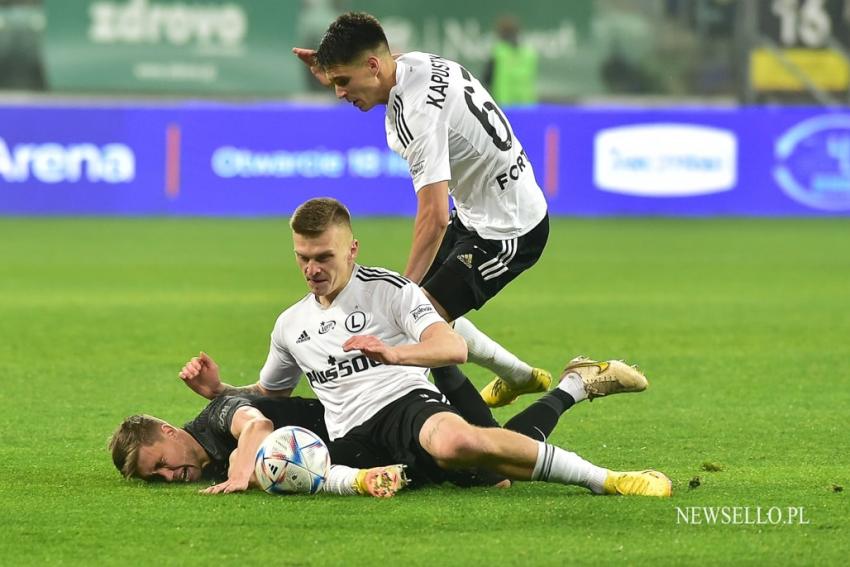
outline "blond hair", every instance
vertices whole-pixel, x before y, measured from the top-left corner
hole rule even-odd
[[[290,220],[290,226],[293,232],[303,236],[314,237],[318,236],[334,225],[343,226],[351,230],[351,218],[348,209],[338,200],[331,198],[314,198],[300,205],[294,212]]]
[[[108,448],[112,455],[114,465],[125,478],[138,477],[138,459],[140,447],[153,444],[162,437],[161,426],[166,423],[161,419],[147,415],[133,415],[124,419],[108,441]]]

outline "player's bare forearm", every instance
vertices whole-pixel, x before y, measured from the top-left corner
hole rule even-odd
[[[203,490],[204,494],[217,494],[243,491],[248,489],[252,482],[254,459],[258,449],[263,440],[274,430],[273,423],[257,409],[251,406],[242,406],[236,410],[229,427],[230,433],[237,441],[237,448],[231,453],[230,457],[227,480]]]
[[[274,429],[272,421],[262,416],[257,416],[249,420],[242,428],[238,438],[237,453],[228,472],[228,479],[241,485],[249,483],[254,466],[254,459],[261,443]]]
[[[213,385],[207,385],[184,378],[184,382],[194,391],[203,397],[211,400],[221,396],[248,395],[264,395],[264,389],[258,384],[236,387],[226,383],[219,381]]]
[[[422,333],[419,344],[401,345],[394,348],[399,361],[398,364],[431,368],[461,364],[465,363],[467,359],[467,346],[465,340],[447,324],[442,322],[433,324]]]
[[[258,383],[237,387],[222,382],[222,389],[218,392],[216,397],[221,396],[258,395],[272,397],[290,397],[292,389],[276,390],[267,390]]]
[[[407,278],[416,283],[420,283],[434,261],[447,226],[446,222],[433,222],[437,219],[424,219],[420,221],[417,217],[410,254],[404,274]]]
[[[189,388],[204,398],[211,400],[221,396],[246,395],[260,395],[276,397],[288,397],[293,389],[277,390],[267,390],[259,383],[239,387],[235,387],[221,381],[219,367],[211,357],[202,351],[198,356],[194,357],[185,364],[178,375]]]
[[[222,382],[221,389],[217,391],[217,396],[224,396],[247,395],[263,395],[263,389],[258,383],[250,385],[236,387]]]
[[[409,279],[417,283],[421,282],[434,260],[436,256],[448,225],[449,218],[448,201],[448,183],[443,181],[436,183],[430,184],[420,189],[417,195],[418,204],[416,217],[414,223],[414,233],[409,258],[404,275]]]
[[[418,343],[408,345],[390,346],[374,336],[356,336],[349,339],[343,346],[343,351],[359,350],[369,358],[385,364],[415,366],[429,368],[445,366],[465,363],[467,358],[467,346],[463,338],[452,330],[448,324],[441,322],[430,325],[422,334]]]

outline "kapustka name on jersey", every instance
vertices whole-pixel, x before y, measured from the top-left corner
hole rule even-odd
[[[339,361],[334,360],[335,364],[329,368],[322,370],[310,370],[305,373],[312,386],[319,384],[323,384],[340,378],[344,378],[353,374],[362,372],[370,368],[373,368],[381,365],[381,363],[370,359],[364,355],[360,355],[356,357]]]
[[[449,67],[440,56],[430,55],[429,57],[431,64],[431,82],[428,89],[435,94],[427,94],[426,104],[433,106],[439,109],[443,109],[443,104],[446,99],[446,91],[449,85]]]

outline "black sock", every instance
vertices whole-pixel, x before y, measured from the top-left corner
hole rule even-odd
[[[445,366],[447,367],[434,368],[431,370],[435,385],[445,396],[461,387],[469,380],[457,366]]]
[[[447,367],[435,368],[431,370],[435,384],[441,392],[469,423],[482,427],[499,427],[489,408],[484,402],[479,393],[468,379],[456,365]]]
[[[557,424],[561,415],[573,405],[575,401],[572,396],[562,390],[556,388],[540,398],[527,408],[512,418],[503,427],[518,432],[539,441],[545,441]]]

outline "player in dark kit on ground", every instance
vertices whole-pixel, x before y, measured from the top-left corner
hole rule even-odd
[[[235,413],[242,407],[254,407],[266,418],[271,421],[273,429],[289,426],[299,426],[314,432],[328,445],[329,439],[323,416],[324,411],[319,400],[298,397],[286,398],[274,398],[259,396],[244,397],[234,396],[217,398],[208,404],[198,416],[183,426],[205,449],[210,456],[211,462],[205,470],[205,476],[220,482],[227,478],[231,454],[237,449],[238,441],[230,431]]]
[[[262,441],[275,429],[290,425],[297,425],[313,431],[327,443],[329,439],[323,417],[324,409],[317,400],[300,398],[220,397],[209,403],[195,419],[178,428],[157,417],[146,415],[134,415],[124,419],[110,439],[109,448],[116,468],[127,478],[140,478],[147,481],[184,482],[211,480],[218,483],[206,489],[204,493],[237,492],[257,484],[253,474],[254,457]],[[390,497],[407,484],[403,465],[393,465],[388,462],[376,467],[352,468],[333,463],[322,488],[323,492],[342,495],[365,494],[377,497]]]
[[[467,341],[469,360],[492,370],[497,376],[480,394],[493,408],[511,403],[519,394],[548,390],[552,380],[550,372],[528,365],[481,332],[462,315],[482,306],[517,276],[537,262],[548,240],[549,224],[546,202],[527,156],[505,116],[479,81],[459,64],[436,55],[412,51],[394,58],[379,20],[365,13],[347,13],[333,21],[316,50],[300,48],[292,49],[321,83],[334,88],[337,96],[364,111],[386,104],[385,125],[388,145],[408,162],[418,202],[412,245],[404,276],[420,285],[441,316]],[[433,369],[436,385],[454,403],[475,394],[474,388],[456,368]],[[449,213],[449,194],[456,207]]]

